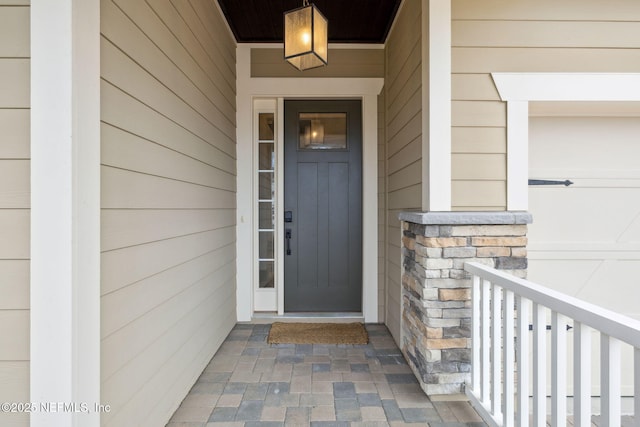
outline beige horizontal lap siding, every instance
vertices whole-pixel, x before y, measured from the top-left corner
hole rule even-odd
[[[101,401],[111,406],[111,411],[102,415],[103,426],[137,425],[164,426],[235,323],[235,238],[236,170],[235,42],[225,27],[214,0],[162,0],[147,2],[123,0],[103,0],[101,10],[101,106],[102,112],[101,141],[101,246]]]
[[[0,1],[0,199],[0,402],[29,402],[30,318],[29,286],[30,282],[30,116],[30,10],[28,1]],[[0,412],[0,426],[29,426],[29,414]]]
[[[454,210],[506,210],[506,107],[500,100],[490,75],[491,72],[637,72],[640,68],[640,3],[634,0],[616,0],[604,3],[597,0],[559,2],[551,0],[527,2],[452,0],[452,201]]]
[[[421,7],[419,1],[403,2],[393,29],[387,40],[385,51],[386,62],[384,98],[385,104],[385,152],[386,228],[384,232],[386,243],[385,251],[386,261],[386,310],[385,321],[396,342],[400,342],[401,314],[401,230],[398,214],[403,211],[421,209],[422,174],[421,170],[422,148],[422,109],[421,92],[422,88],[421,65]]]
[[[384,77],[384,49],[335,49],[329,48],[329,61],[327,66],[301,72],[283,60],[284,54],[283,48],[257,48],[251,49],[251,77],[346,77],[363,78]]]

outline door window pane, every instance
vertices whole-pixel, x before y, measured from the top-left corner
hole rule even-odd
[[[259,231],[259,259],[274,259],[274,240],[272,231]]]
[[[259,266],[259,288],[274,288],[275,281],[274,272],[274,261],[260,261]]]
[[[343,150],[347,148],[347,113],[299,113],[299,145],[299,149],[320,150],[336,149]]]
[[[259,202],[259,229],[273,229],[274,225],[273,204],[270,202]]]
[[[273,172],[259,172],[259,200],[269,200],[273,199],[274,193],[275,188],[274,187]]]
[[[259,170],[274,170],[275,163],[274,148],[273,143],[259,143]]]
[[[259,136],[259,140],[264,141],[274,141],[274,113],[260,113],[259,116],[258,130]]]

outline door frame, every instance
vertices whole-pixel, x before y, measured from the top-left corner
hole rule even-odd
[[[236,246],[237,260],[236,267],[237,279],[236,304],[238,321],[251,321],[253,317],[253,295],[255,276],[253,268],[246,268],[246,261],[249,254],[253,266],[255,224],[253,182],[253,125],[253,107],[255,99],[274,99],[277,104],[276,113],[277,141],[284,141],[284,98],[335,99],[361,99],[363,112],[363,146],[362,159],[363,186],[362,191],[363,213],[362,217],[363,237],[363,263],[362,267],[363,291],[362,314],[366,322],[378,322],[378,187],[377,161],[378,139],[378,98],[384,83],[384,78],[251,78],[251,49],[257,46],[244,44],[238,45],[236,54],[237,96],[237,237]],[[281,260],[277,262],[277,315],[284,315],[283,264]],[[282,191],[278,191],[276,199],[277,230],[283,228],[282,207]],[[280,175],[283,170],[281,143],[277,147],[278,189],[283,185]],[[276,253],[282,252],[284,241],[276,238]],[[260,45],[259,47],[275,47]]]

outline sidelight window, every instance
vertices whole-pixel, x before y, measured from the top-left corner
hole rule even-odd
[[[275,260],[274,247],[275,215],[275,150],[274,113],[258,113],[258,263],[259,277],[258,284],[259,288],[275,288],[274,264]]]

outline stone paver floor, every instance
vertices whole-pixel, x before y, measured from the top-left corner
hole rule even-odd
[[[265,341],[271,325],[255,324],[238,324],[234,328],[171,419],[166,427],[185,427],[242,426],[246,427],[307,426],[319,427],[330,426],[394,426],[415,425],[439,427],[486,426],[466,401],[432,402],[422,391],[398,348],[384,325],[367,325],[371,343],[365,345],[298,345],[288,344],[270,345]]]

